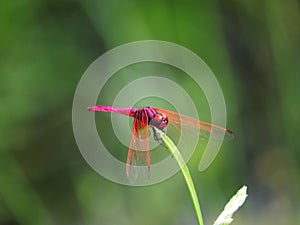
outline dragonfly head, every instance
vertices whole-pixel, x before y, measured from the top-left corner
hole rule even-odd
[[[150,120],[149,125],[151,125],[161,130],[162,130],[167,126],[168,122],[168,116],[162,113],[158,113]]]

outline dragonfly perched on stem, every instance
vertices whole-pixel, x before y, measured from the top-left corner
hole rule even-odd
[[[233,132],[223,127],[198,120],[192,118],[175,112],[164,109],[156,108],[150,106],[141,108],[120,108],[108,106],[92,106],[87,108],[89,110],[95,112],[110,112],[125,115],[134,118],[132,129],[132,137],[129,148],[126,163],[126,175],[131,182],[134,182],[138,174],[137,168],[140,166],[148,166],[148,176],[150,172],[150,155],[148,143],[148,131],[150,126],[152,128],[155,140],[162,144],[161,140],[157,134],[154,128],[155,127],[165,132],[164,130],[169,123],[177,127],[181,127],[191,133],[195,133],[200,130],[200,137],[209,138],[210,134],[215,138],[223,137],[220,135],[224,132],[226,137],[233,138],[234,136]]]

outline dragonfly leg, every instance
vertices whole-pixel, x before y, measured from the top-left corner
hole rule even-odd
[[[154,136],[154,140],[158,142],[158,143],[166,148],[167,148],[164,142],[163,142],[162,138],[160,138],[156,131],[154,127],[152,127],[153,132]],[[165,130],[161,130],[165,133],[166,133]]]
[[[154,135],[154,140],[156,141],[161,145],[167,149],[168,149],[166,145],[163,141],[162,138],[159,137],[154,127],[152,127],[152,128]],[[165,133],[166,135],[166,131],[165,130],[161,130]],[[171,158],[173,158],[173,155],[171,155]]]

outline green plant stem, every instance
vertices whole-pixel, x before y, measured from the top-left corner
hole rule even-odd
[[[177,162],[184,177],[190,193],[192,199],[196,214],[199,225],[204,225],[200,206],[196,192],[193,182],[193,181],[188,168],[182,156],[177,148],[168,136],[165,135],[162,131],[155,128],[158,134],[159,134],[166,146]]]

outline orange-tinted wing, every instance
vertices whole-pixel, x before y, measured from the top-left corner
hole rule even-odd
[[[145,110],[140,109],[134,119],[132,129],[132,137],[129,148],[127,157],[126,166],[126,174],[130,182],[134,182],[138,175],[139,170],[141,166],[148,166],[147,172],[149,177],[150,165],[150,155],[148,143],[148,116]]]
[[[169,123],[174,125],[179,128],[182,128],[186,130],[192,134],[194,132],[200,132],[200,137],[208,139],[211,136],[216,139],[218,139],[222,137],[221,133],[225,133],[224,139],[229,140],[233,139],[234,135],[232,131],[231,131],[226,128],[206,122],[194,119],[190,117],[171,111],[163,109],[155,108],[155,110],[159,113],[163,113],[167,115],[168,117]]]

